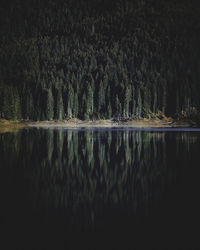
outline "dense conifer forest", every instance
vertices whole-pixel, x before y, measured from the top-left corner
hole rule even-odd
[[[116,117],[147,117],[160,111],[167,115],[175,116],[183,112],[190,113],[200,109],[200,12],[197,1],[187,0],[172,1],[159,0],[65,0],[55,1],[29,0],[25,1],[19,0],[3,0],[0,9],[0,118],[11,119],[24,119],[39,120],[64,119],[74,117],[82,119],[108,119]]]

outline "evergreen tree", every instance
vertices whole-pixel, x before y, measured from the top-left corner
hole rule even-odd
[[[64,111],[63,102],[62,93],[60,89],[57,89],[56,101],[55,106],[55,111],[54,115],[55,119],[62,120],[64,117]]]
[[[127,85],[124,91],[124,96],[123,111],[123,116],[129,117],[129,106],[131,95],[130,87]]]
[[[69,84],[67,90],[67,117],[71,118],[72,116],[73,109],[74,99],[74,91],[71,85],[72,84]]]
[[[52,120],[54,116],[54,101],[52,93],[52,91],[50,88],[47,93],[47,97],[46,112],[46,116],[48,120]]]
[[[78,117],[78,113],[79,115],[78,110],[78,96],[76,92],[75,91],[74,97],[73,110],[73,115],[74,117]]]

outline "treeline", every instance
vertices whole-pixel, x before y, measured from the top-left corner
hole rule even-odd
[[[123,0],[111,1],[97,0],[76,1],[69,0],[56,2],[50,1],[28,0],[25,4],[21,1],[3,1],[0,15],[0,117],[8,119],[21,119],[46,120],[76,117],[83,119],[91,119],[121,117],[148,117],[152,113],[160,111],[168,115],[175,115],[192,107],[200,109],[200,46],[200,37],[198,36],[200,28],[200,14],[195,1],[181,1],[177,3],[173,1]]]

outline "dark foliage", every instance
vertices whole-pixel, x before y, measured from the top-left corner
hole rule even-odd
[[[200,105],[200,46],[200,11],[195,1],[185,0],[181,1],[121,0],[114,1],[96,0],[79,0],[41,1],[37,0],[19,1],[12,1],[3,0],[1,5],[0,14],[0,117],[10,119],[32,119],[36,120],[53,119],[62,119],[72,117],[77,117],[84,119],[120,117],[148,117],[150,111],[154,113],[161,111],[168,115],[174,115],[190,108],[199,109]]]

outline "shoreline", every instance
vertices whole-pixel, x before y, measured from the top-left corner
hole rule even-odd
[[[160,119],[147,119],[145,118],[141,119],[129,120],[125,121],[121,120],[122,121],[104,120],[93,120],[95,121],[90,120],[86,121],[87,120],[81,120],[74,118],[72,118],[72,119],[60,121],[42,121],[32,122],[28,123],[28,127],[49,128],[107,128],[118,127],[147,128],[170,128],[183,127],[188,128],[197,127],[196,123],[192,121],[183,121],[173,120],[172,118]]]
[[[83,127],[87,128],[91,127],[100,128],[104,128],[109,127],[107,128],[118,127],[171,127],[170,123],[163,122],[157,121],[153,121],[137,120],[126,122],[118,121],[120,122],[110,120],[106,120],[88,121],[82,121],[78,120],[80,121],[46,121],[32,122],[28,124],[28,127],[32,127],[51,128],[83,128]]]
[[[53,129],[58,128],[67,129],[90,128],[198,128],[197,124],[192,121],[188,121],[168,119],[146,119],[146,118],[135,120],[120,121],[106,120],[97,120],[91,121],[93,120],[87,121],[81,120],[75,118],[59,121],[55,120],[49,121],[11,121],[0,119],[0,133],[10,132],[14,132],[24,128],[40,128]]]
[[[23,121],[18,121],[8,120],[0,119],[0,133],[12,132],[16,132],[20,130],[21,129],[26,128],[28,125],[28,123]]]

